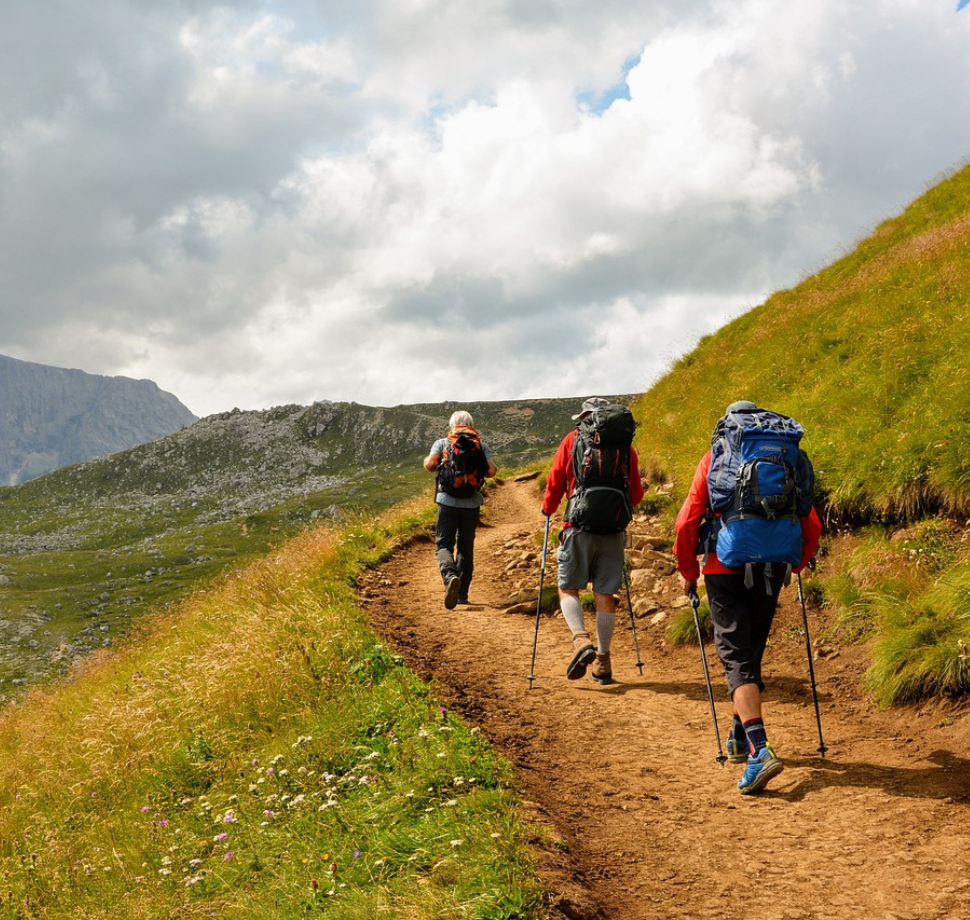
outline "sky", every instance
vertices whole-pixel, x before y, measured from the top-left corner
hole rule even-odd
[[[476,0],[97,0],[4,0],[0,7],[0,354],[48,365],[153,380],[198,415],[329,399],[374,405],[642,393],[705,334],[824,267],[970,157],[970,9],[957,12],[957,0]]]

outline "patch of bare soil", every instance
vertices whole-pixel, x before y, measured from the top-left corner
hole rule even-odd
[[[758,795],[741,796],[735,788],[741,767],[720,764],[698,647],[675,647],[664,641],[670,613],[683,602],[669,555],[656,548],[654,522],[640,519],[631,530],[633,601],[642,668],[640,672],[628,608],[622,604],[613,650],[614,686],[564,678],[571,651],[568,629],[558,614],[541,616],[532,671],[543,519],[535,481],[507,481],[490,492],[476,547],[476,571],[469,605],[446,611],[432,543],[419,541],[402,550],[361,584],[361,604],[375,627],[420,676],[433,681],[446,702],[479,727],[514,766],[533,821],[548,830],[536,840],[537,858],[550,892],[549,917],[575,920],[750,917],[758,920],[970,918],[970,742],[968,708],[937,705],[882,713],[869,706],[858,688],[864,651],[853,646],[818,656],[814,662],[826,752],[821,758],[801,614],[794,585],[785,591],[766,657],[765,725],[786,770]],[[707,652],[723,740],[730,723],[730,706],[719,662],[710,643]],[[812,636],[824,634],[824,612],[809,609]],[[555,551],[550,547],[545,584],[555,584]],[[533,599],[515,607],[516,591],[531,589]]]

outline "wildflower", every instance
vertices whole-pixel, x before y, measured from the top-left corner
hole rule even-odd
[[[144,813],[148,813],[146,812],[150,811],[150,807],[146,805],[141,808],[141,812]]]
[[[228,834],[224,832],[214,836],[213,840],[216,842],[222,842],[228,838]]]
[[[227,811],[222,819],[223,823],[236,823],[237,819],[232,811]]]
[[[356,848],[353,852],[354,859],[355,858],[359,858],[361,854],[360,850]]]
[[[223,861],[233,861],[236,855],[231,851],[230,851],[223,855]]]

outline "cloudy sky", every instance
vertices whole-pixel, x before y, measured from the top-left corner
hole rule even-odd
[[[0,7],[0,353],[40,363],[154,380],[198,414],[331,399],[372,404],[641,392],[705,333],[827,264],[970,155],[970,8],[956,12],[956,0],[450,0],[97,0],[2,0]]]

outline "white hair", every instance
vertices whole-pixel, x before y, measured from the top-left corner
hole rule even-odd
[[[460,410],[453,413],[450,419],[449,425],[453,428],[457,426],[462,426],[473,427],[473,421],[472,416],[466,411]]]

